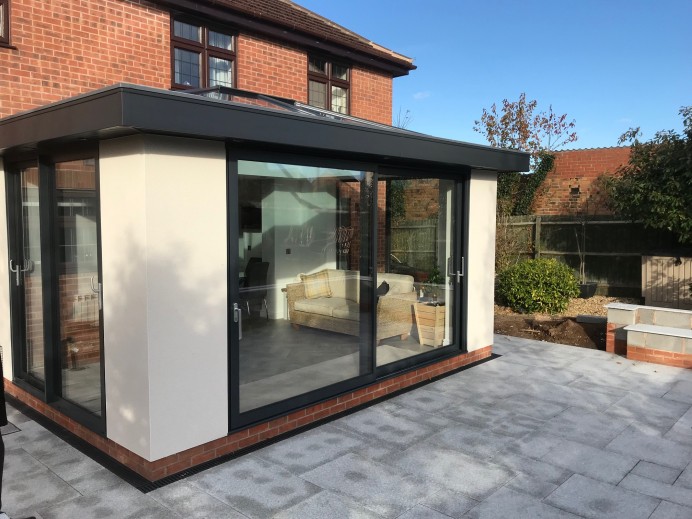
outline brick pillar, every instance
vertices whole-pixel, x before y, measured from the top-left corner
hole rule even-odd
[[[612,303],[607,305],[608,311],[608,318],[606,332],[606,351],[614,354],[623,355],[627,355],[627,333],[624,329],[625,325],[636,324],[639,306],[619,303]]]

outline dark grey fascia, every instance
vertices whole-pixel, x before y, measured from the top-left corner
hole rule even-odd
[[[293,149],[299,153],[321,152],[360,159],[382,161],[400,165],[411,163],[503,171],[529,171],[529,155],[525,153],[437,138],[398,129],[373,126],[222,101],[183,93],[137,86],[119,84],[0,120],[0,155],[32,149],[57,141],[106,138],[137,133],[152,133],[236,142],[246,142]]]

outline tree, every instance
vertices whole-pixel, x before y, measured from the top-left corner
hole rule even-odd
[[[648,142],[639,142],[641,133],[639,128],[630,129],[620,137],[619,144],[630,143],[631,151],[629,162],[617,169],[617,177],[607,176],[601,178],[609,196],[609,205],[618,214],[633,220],[641,221],[646,227],[657,229],[666,229],[676,234],[681,244],[692,244],[692,106],[681,108],[679,112],[683,118],[684,130],[682,135],[672,131],[660,131]]]
[[[553,151],[569,143],[576,141],[578,137],[574,130],[575,120],[568,121],[567,114],[558,115],[554,112],[551,104],[547,111],[536,112],[538,102],[534,100],[526,101],[526,93],[521,93],[517,101],[511,102],[506,99],[502,101],[501,113],[498,113],[496,104],[492,105],[490,111],[484,109],[480,119],[474,122],[473,130],[484,135],[491,146],[513,149],[527,152],[531,154],[531,171],[535,170],[539,161],[539,153],[546,151]]]

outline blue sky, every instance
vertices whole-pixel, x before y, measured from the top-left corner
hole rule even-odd
[[[380,44],[413,58],[418,69],[394,81],[394,112],[410,110],[412,117],[409,129],[447,138],[485,144],[484,136],[472,130],[474,120],[479,119],[483,109],[507,99],[516,100],[521,92],[538,101],[539,109],[552,105],[555,112],[574,118],[579,139],[568,148],[582,148],[615,146],[620,135],[630,127],[640,126],[646,140],[662,129],[683,130],[678,108],[692,104],[692,0],[583,0],[577,1],[499,0],[294,0],[300,4]]]

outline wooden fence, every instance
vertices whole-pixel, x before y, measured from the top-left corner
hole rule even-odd
[[[403,263],[423,271],[430,272],[436,264],[436,245],[438,220],[434,218],[425,220],[407,220],[392,225],[391,232],[391,247],[390,252]]]
[[[556,258],[571,266],[578,274],[580,265],[580,251],[584,254],[586,281],[598,281],[600,294],[635,297],[642,297],[642,256],[654,251],[666,251],[675,253],[677,243],[672,233],[644,228],[642,224],[604,217],[591,217],[586,219],[571,217],[518,216],[500,220],[498,234],[517,235],[526,246],[519,256],[525,258]]]

